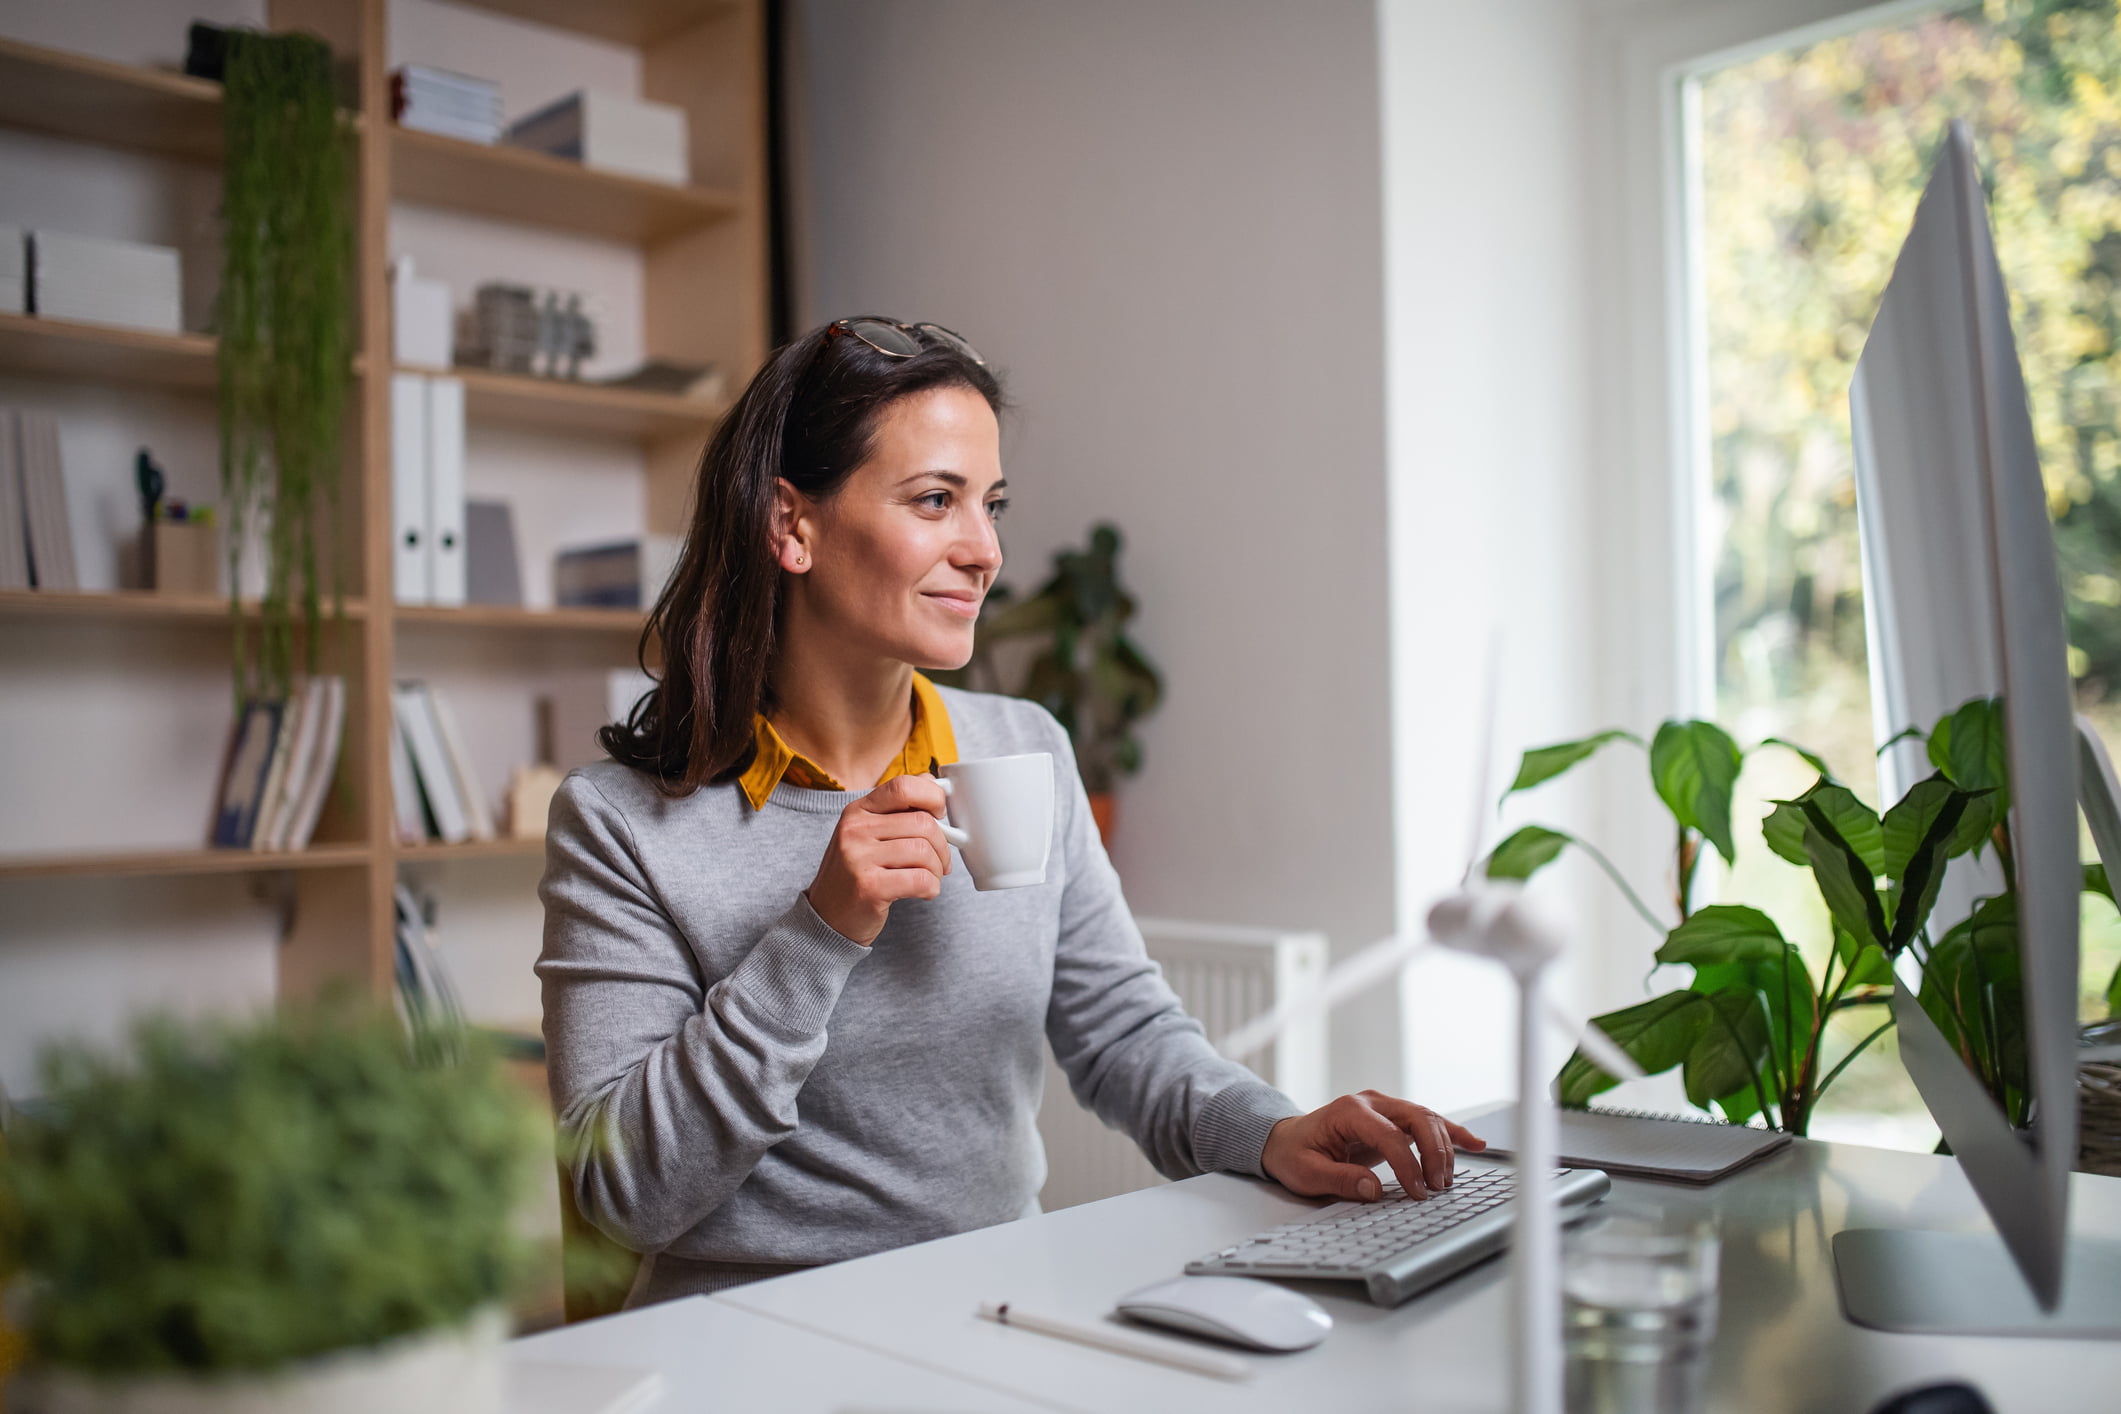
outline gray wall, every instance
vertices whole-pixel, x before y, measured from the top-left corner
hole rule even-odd
[[[1147,768],[1124,787],[1114,856],[1139,913],[1327,930],[1341,956],[1393,927],[1377,19],[1370,0],[1072,0],[804,0],[796,9],[800,319],[874,311],[949,324],[1005,368],[1020,409],[1004,445],[1012,492],[1004,579],[1031,588],[1057,548],[1108,517],[1127,534],[1124,569],[1141,603],[1140,639],[1168,676],[1168,702],[1146,729]],[[1335,1083],[1398,1085],[1396,1007],[1386,994],[1343,1012],[1335,1029]]]

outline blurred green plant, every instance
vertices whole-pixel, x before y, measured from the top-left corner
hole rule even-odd
[[[1856,1056],[1892,1026],[1890,1014],[1829,1067],[1825,1051],[1827,1021],[1843,1009],[1883,1006],[1891,997],[1896,959],[1911,950],[1922,970],[1920,1002],[2016,1125],[2030,1119],[2008,814],[2009,793],[2000,699],[1974,699],[1942,718],[1925,736],[1932,771],[1881,816],[1836,779],[1819,756],[1778,738],[1759,743],[1797,752],[1819,775],[1808,791],[1775,805],[1761,823],[1762,838],[1776,854],[1808,871],[1832,922],[1833,948],[1816,978],[1798,949],[1763,911],[1742,905],[1691,906],[1695,870],[1704,841],[1728,863],[1736,857],[1731,822],[1733,787],[1747,755],[1724,730],[1703,721],[1666,721],[1647,748],[1652,786],[1674,821],[1675,926],[1668,926],[1592,847],[1559,830],[1528,824],[1501,841],[1485,863],[1488,878],[1526,880],[1573,844],[1592,855],[1663,938],[1655,962],[1693,968],[1690,985],[1592,1020],[1650,1074],[1681,1068],[1688,1101],[1740,1124],[1756,1116],[1790,1133],[1805,1134],[1821,1098]],[[1932,943],[1926,928],[1950,859],[1993,849],[2007,886]],[[1611,731],[1527,752],[1505,798],[1558,777],[1615,740],[1642,744],[1631,732]],[[1578,1107],[1618,1082],[1578,1051],[1555,1081],[1560,1102]],[[2106,894],[2104,871],[2087,870],[2087,887]],[[2109,992],[2121,1000],[2121,972]]]
[[[535,1108],[477,1037],[411,1043],[395,1018],[333,1005],[246,1024],[144,1022],[123,1058],[63,1045],[41,1058],[45,1101],[11,1127],[0,1167],[0,1270],[27,1278],[30,1348],[40,1364],[108,1375],[263,1371],[335,1350],[373,1346],[410,1333],[455,1325],[506,1299],[525,1273],[527,1254],[515,1226],[545,1146]]]
[[[223,111],[226,149],[222,201],[225,253],[217,315],[222,488],[230,519],[226,543],[236,639],[237,698],[286,696],[293,672],[298,608],[306,671],[316,672],[322,648],[319,532],[337,522],[344,460],[343,428],[352,352],[354,219],[350,135],[336,102],[330,49],[313,35],[229,30]],[[265,532],[265,588],[257,609],[258,659],[249,663],[245,612],[237,595],[248,534],[255,527]],[[335,623],[344,612],[339,559],[330,559]]]
[[[999,584],[986,600],[973,659],[964,670],[930,675],[953,686],[999,688],[1001,679],[993,651],[1002,644],[1025,639],[1042,641],[1018,684],[1003,691],[1044,705],[1069,733],[1087,792],[1109,792],[1120,778],[1139,771],[1143,752],[1134,725],[1156,709],[1163,693],[1160,676],[1125,630],[1136,611],[1135,599],[1120,585],[1117,561],[1122,544],[1118,529],[1106,522],[1093,529],[1087,549],[1056,551],[1051,578],[1021,601]]]

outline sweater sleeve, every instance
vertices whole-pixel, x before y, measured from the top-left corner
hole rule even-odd
[[[539,963],[551,1087],[568,1171],[580,1213],[615,1240],[638,1252],[658,1251],[695,1226],[735,1191],[767,1150],[796,1131],[798,1093],[827,1046],[827,1025],[846,980],[868,949],[834,931],[800,895],[726,976],[707,987],[691,950],[648,879],[625,816],[579,772],[566,780],[552,803],[540,896],[545,908],[544,943]]]
[[[1280,1120],[1302,1112],[1292,1100],[1245,1067],[1219,1056],[1149,957],[1099,837],[1067,738],[1049,717],[1056,769],[1056,851],[1066,870],[1053,990],[1046,1023],[1048,1039],[1077,1099],[1108,1124],[1128,1132],[1160,1174],[1176,1179],[1212,1170],[1264,1176],[1260,1161],[1269,1131]]]

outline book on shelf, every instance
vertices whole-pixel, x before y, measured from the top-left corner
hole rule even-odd
[[[256,822],[283,704],[276,700],[256,700],[246,704],[235,722],[224,764],[210,842],[218,847],[242,848],[247,845]]]
[[[501,92],[497,82],[422,65],[404,64],[393,72],[390,80],[392,115],[402,127],[485,144],[496,143],[503,129]]]
[[[421,680],[403,680],[393,685],[393,721],[406,765],[408,799],[400,798],[398,812],[400,838],[413,843],[431,836],[447,843],[494,839],[495,833],[491,810],[465,748],[465,739],[440,692]],[[394,787],[397,783],[398,747],[394,745]]]
[[[397,718],[394,699],[389,738],[389,759],[392,781],[395,836],[401,845],[419,843],[428,837],[429,829],[403,726]]]
[[[465,518],[466,546],[466,603],[477,605],[520,607],[524,602],[512,507],[505,501],[467,501]]]
[[[0,224],[0,313],[23,315],[28,309],[27,232],[20,226]]]
[[[48,412],[22,408],[15,413],[16,455],[20,474],[30,582],[39,589],[75,590],[78,586],[57,419]]]
[[[459,994],[435,944],[421,902],[402,881],[394,889],[395,974],[400,1012],[409,1025],[455,1031],[463,1026],[465,1018]]]
[[[210,844],[220,847],[279,853],[308,847],[336,772],[344,732],[345,680],[337,676],[313,676],[298,680],[289,698],[252,700],[237,716],[220,779]]]
[[[638,538],[564,550],[555,557],[554,594],[558,607],[644,608],[654,603],[676,565],[683,545],[680,536],[648,535]]]
[[[0,589],[28,589],[31,585],[31,578],[17,414],[13,408],[0,407]]]

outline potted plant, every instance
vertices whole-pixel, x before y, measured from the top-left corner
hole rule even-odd
[[[989,596],[973,660],[961,672],[936,675],[952,685],[998,687],[1002,676],[994,655],[1000,645],[1027,639],[1037,647],[1010,693],[1044,705],[1068,732],[1101,835],[1109,842],[1115,822],[1117,781],[1140,770],[1144,753],[1134,725],[1159,705],[1161,677],[1125,631],[1136,610],[1135,601],[1119,583],[1117,563],[1122,537],[1108,522],[1094,527],[1087,550],[1062,550],[1053,555],[1054,573],[1034,594],[1019,600],[999,584]]]
[[[1571,846],[1585,850],[1663,939],[1655,962],[1693,967],[1688,986],[1593,1020],[1649,1073],[1681,1068],[1689,1101],[1741,1124],[1756,1116],[1788,1133],[1805,1134],[1820,1099],[1856,1056],[1889,1028],[1895,960],[1907,952],[1921,965],[1920,1001],[2015,1124],[2030,1119],[2022,1032],[1995,1020],[2023,1014],[2016,972],[2015,896],[2009,885],[1935,940],[1927,926],[1949,860],[1993,849],[2009,881],[2008,785],[1998,699],[1974,699],[1944,717],[1923,738],[1934,770],[1880,817],[1836,779],[1818,755],[1774,738],[1759,745],[1795,751],[1819,774],[1813,786],[1795,799],[1776,802],[1759,827],[1771,850],[1808,870],[1831,919],[1834,945],[1818,975],[1766,914],[1742,905],[1693,906],[1693,880],[1704,843],[1732,862],[1731,792],[1747,753],[1711,722],[1667,721],[1647,746],[1652,785],[1674,820],[1674,894],[1670,922],[1646,904],[1604,856],[1568,833],[1530,824],[1500,842],[1485,865],[1489,878],[1527,879]],[[1506,796],[1554,779],[1616,740],[1643,745],[1634,734],[1616,730],[1527,752]],[[1618,1082],[1577,1052],[1555,1081],[1560,1102],[1579,1106]],[[1879,1021],[1861,1040],[1827,1064],[1827,1021],[1844,1010],[1876,1007]],[[2087,869],[2087,887],[2106,893],[2104,871]]]
[[[534,1109],[490,1055],[463,1042],[413,1044],[395,1018],[329,1009],[244,1024],[147,1022],[123,1059],[62,1046],[44,1057],[44,1101],[10,1127],[0,1165],[0,1271],[15,1274],[31,1363],[13,1389],[20,1409],[58,1414],[189,1414],[206,1411],[497,1410],[504,1301],[525,1264],[516,1221],[540,1145]]]
[[[222,490],[230,521],[227,542],[238,697],[286,697],[294,667],[297,621],[307,670],[316,671],[327,557],[320,554],[319,526],[339,523],[344,410],[351,373],[354,234],[350,134],[338,107],[329,46],[315,36],[236,30],[226,32],[223,213],[225,254],[216,318]],[[251,664],[240,592],[246,539],[263,535],[265,586],[257,608],[257,662]],[[342,601],[341,557],[328,557],[333,605]]]

